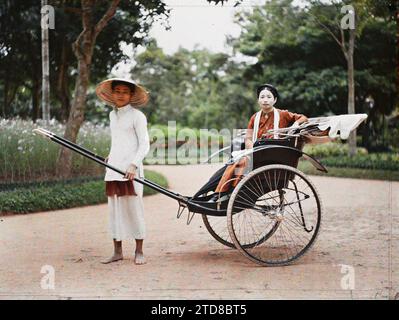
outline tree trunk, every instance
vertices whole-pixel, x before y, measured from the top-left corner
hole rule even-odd
[[[90,67],[96,38],[109,21],[115,14],[118,5],[121,0],[113,0],[108,9],[100,20],[96,24],[93,20],[95,1],[91,0],[81,0],[82,14],[82,24],[83,30],[73,44],[73,51],[78,61],[78,74],[74,91],[74,96],[64,135],[64,138],[76,143],[76,141],[79,130],[83,122],[87,91],[89,85],[90,75]],[[59,177],[64,178],[70,176],[72,167],[72,150],[65,148],[61,148],[58,158],[56,172]]]
[[[77,80],[74,91],[74,96],[65,131],[64,138],[76,143],[78,133],[84,118],[84,112],[86,100],[86,95],[89,84],[90,66],[86,64],[84,60],[79,60],[78,65],[79,74]],[[72,151],[66,148],[61,148],[57,163],[57,175],[62,178],[69,177],[72,169]]]
[[[42,38],[42,46],[41,50],[42,54],[42,116],[47,123],[50,119],[50,94],[49,71],[49,38],[48,27],[46,28],[42,26],[41,34]],[[47,0],[42,0],[41,3],[42,7],[47,6]],[[45,16],[42,14],[42,18]]]
[[[355,93],[354,72],[354,58],[353,58],[355,38],[355,29],[349,29],[349,41],[347,55],[348,79],[348,114],[355,114]],[[356,130],[353,130],[350,135],[348,140],[349,150],[349,156],[354,156],[356,153]]]
[[[397,2],[396,9],[396,28],[397,26],[396,35],[396,57],[397,55],[396,62],[396,92],[398,96],[399,90],[399,5]],[[399,98],[397,98],[396,101],[396,108],[399,113]]]
[[[66,121],[70,112],[70,102],[68,86],[68,67],[69,67],[68,63],[69,59],[68,48],[68,43],[65,37],[63,41],[62,50],[60,64],[58,70],[59,70],[57,80],[57,96],[61,103],[61,119]]]
[[[8,102],[7,96],[8,98],[9,84],[9,80],[7,76],[6,79],[4,81],[3,101],[3,107],[2,109],[3,117],[6,118],[8,107],[7,101]]]
[[[40,119],[40,89],[41,91],[40,84],[40,78],[35,78],[33,79],[32,94],[32,117],[33,121],[36,121],[39,117]]]
[[[3,104],[2,110],[3,116],[5,118],[9,116],[15,116],[10,109],[10,105],[14,100],[17,92],[19,88],[19,84],[17,83],[13,83],[10,81],[8,76],[7,75],[4,81]]]
[[[90,67],[94,46],[94,40],[92,31],[87,31],[93,28],[85,28],[85,29],[73,45],[73,51],[78,60],[78,74],[75,86],[73,99],[69,115],[64,134],[64,138],[73,142],[76,143],[78,133],[84,119],[84,114],[87,92],[90,80]],[[72,168],[72,150],[65,148],[61,148],[58,159],[56,172],[59,177],[65,178],[70,176]],[[91,13],[92,7],[87,10]]]

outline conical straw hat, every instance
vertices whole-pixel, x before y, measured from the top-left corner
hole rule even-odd
[[[121,81],[135,86],[135,89],[130,101],[130,104],[135,107],[144,106],[149,100],[149,94],[145,88],[137,84],[133,81],[128,79],[120,78],[113,78],[103,81],[97,85],[96,89],[96,93],[98,97],[106,103],[111,106],[115,106],[112,96],[112,89],[111,85],[113,81]]]

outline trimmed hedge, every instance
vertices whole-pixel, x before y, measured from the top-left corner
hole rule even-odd
[[[348,155],[348,144],[344,144],[339,142],[328,142],[328,143],[312,145],[305,145],[304,149],[303,151],[314,157],[318,158],[335,157],[345,156]],[[367,155],[367,149],[358,147],[357,150],[357,154],[363,155]]]
[[[368,153],[366,149],[362,148],[357,148],[357,154],[352,157],[348,157],[348,145],[337,142],[328,143],[317,145],[306,145],[303,151],[320,160],[324,165],[332,167],[343,168],[352,168],[374,170],[382,170],[395,171],[399,170],[399,154],[395,153]]]
[[[358,168],[339,167],[335,167],[327,166],[328,173],[324,173],[315,169],[310,162],[304,160],[299,162],[298,169],[306,174],[311,175],[316,175],[334,177],[339,177],[361,179],[371,179],[393,181],[399,181],[399,171],[379,170],[362,169]]]
[[[378,154],[358,155],[351,157],[347,156],[323,158],[321,161],[324,165],[334,167],[345,168],[354,168],[374,170],[380,170],[399,171],[399,154],[390,154],[380,153]]]
[[[166,188],[168,188],[168,182],[166,178],[166,177],[159,173],[153,171],[147,170],[145,170],[145,178]],[[151,195],[158,193],[157,191],[146,186],[144,186],[144,196]]]
[[[7,191],[0,192],[0,213],[25,213],[42,211],[63,209],[104,203],[108,200],[105,195],[105,184],[103,179],[98,178],[93,181],[86,181],[48,182],[35,185],[32,184],[21,188],[12,188]],[[146,178],[164,187],[168,186],[166,178],[160,174],[156,172],[145,170]],[[144,189],[144,196],[155,194],[157,192],[145,186]]]
[[[48,187],[59,184],[64,184],[62,185],[71,184],[76,184],[80,183],[104,180],[104,175],[96,177],[91,176],[85,177],[78,177],[62,180],[63,181],[57,180],[34,181],[27,181],[8,183],[0,183],[0,192],[6,191],[10,191],[25,188],[29,188]]]

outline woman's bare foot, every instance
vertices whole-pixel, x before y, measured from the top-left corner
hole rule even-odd
[[[123,255],[121,254],[114,254],[113,256],[105,260],[101,261],[102,264],[107,264],[121,260],[123,260]]]
[[[143,252],[135,252],[135,259],[134,261],[136,265],[141,265],[146,263],[146,262]]]

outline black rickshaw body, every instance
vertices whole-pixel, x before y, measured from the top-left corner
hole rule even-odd
[[[254,147],[245,154],[250,160],[250,167],[254,170],[260,167],[268,165],[279,164],[297,168],[299,160],[302,156],[320,171],[327,172],[326,168],[317,160],[304,152],[302,150],[305,143],[301,137],[291,137],[284,139],[260,139],[255,142]],[[198,192],[192,197],[188,199],[187,207],[191,212],[215,216],[226,216],[226,212],[228,203],[228,198],[220,202],[207,202],[212,198],[213,194],[207,194],[214,191],[227,166],[233,162],[231,158],[222,168],[218,170]],[[279,189],[284,188],[292,177],[286,176],[280,179],[276,185]],[[232,189],[230,193],[234,190]]]

